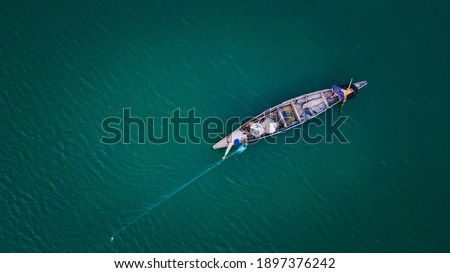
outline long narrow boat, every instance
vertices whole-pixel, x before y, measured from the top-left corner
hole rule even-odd
[[[336,105],[341,101],[345,101],[341,90],[350,90],[353,92],[347,97],[350,99],[356,95],[360,89],[367,85],[367,81],[362,81],[353,84],[349,83],[332,87],[332,88],[317,91],[299,96],[286,101],[268,109],[261,113],[242,125],[237,129],[214,145],[213,148],[216,149],[228,147],[227,153],[233,144],[236,146],[242,143],[250,143],[266,137],[275,135],[297,126],[317,116]]]

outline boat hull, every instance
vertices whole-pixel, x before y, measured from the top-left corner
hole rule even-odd
[[[309,120],[316,117],[322,113],[338,104],[342,100],[337,96],[333,95],[332,89],[324,89],[296,97],[281,103],[264,111],[239,127],[214,145],[212,149],[218,149],[227,147],[230,143],[234,143],[236,139],[241,143],[249,143],[257,141],[266,137],[273,136],[280,133],[300,125]],[[357,91],[367,85],[367,81],[362,81],[351,85]],[[341,87],[347,88],[347,85],[341,85]]]

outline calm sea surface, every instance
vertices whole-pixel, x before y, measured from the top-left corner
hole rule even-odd
[[[448,107],[450,79],[450,5],[448,1],[250,1],[66,1],[0,1],[0,212],[0,252],[450,252],[450,136]],[[163,118],[179,107],[182,114],[193,108],[200,118],[216,116],[223,120],[233,116],[248,117],[292,97],[346,82],[351,78],[370,82],[355,99],[347,103],[342,114],[350,117],[340,128],[351,143],[283,144],[281,134],[277,145],[260,142],[251,146],[242,154],[226,160],[134,223],[110,241],[110,237],[160,200],[221,158],[223,151],[212,150],[210,144],[178,144],[172,140],[166,145],[138,144],[135,129],[131,144],[105,145],[101,143],[103,118],[122,115],[122,108],[130,108],[133,116]],[[335,119],[340,115],[333,109]]]

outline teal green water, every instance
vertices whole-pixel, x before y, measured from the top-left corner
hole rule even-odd
[[[1,120],[0,251],[5,252],[450,252],[449,110],[447,106],[450,69],[448,1],[336,1],[117,1],[42,1],[38,4],[19,0],[0,3],[0,114]],[[261,142],[251,146],[241,155],[232,157],[201,177],[122,232],[110,244],[110,236],[169,193],[221,158],[223,151],[214,151],[208,143],[192,144],[138,145],[134,135],[133,144],[102,145],[101,121],[108,116],[121,116],[122,108],[130,107],[134,116],[161,118],[180,107],[183,113],[194,107],[199,117],[216,116],[224,120],[232,116],[251,116],[286,99],[348,81],[349,77],[370,82],[357,98],[346,104],[344,114],[351,117],[341,128],[351,144],[328,143],[287,145]]]

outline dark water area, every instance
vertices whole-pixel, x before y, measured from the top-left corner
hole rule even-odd
[[[18,0],[0,3],[0,138],[1,142],[0,223],[0,252],[450,252],[450,247],[449,112],[446,102],[450,82],[449,19],[450,3],[443,1],[337,1],[131,1],[42,1],[38,3]],[[100,123],[109,116],[122,116],[122,108],[130,108],[134,116],[160,118],[169,116],[177,107],[184,114],[193,107],[200,118],[215,116],[223,120],[233,116],[250,117],[289,98],[347,82],[351,79],[370,82],[354,100],[347,102],[341,115],[350,116],[340,128],[350,143],[283,144],[281,135],[277,144],[262,142],[249,146],[245,153],[230,158],[148,213],[109,242],[112,235],[171,192],[222,157],[223,150],[212,150],[210,143],[179,144],[172,140],[163,145],[139,144],[134,134],[131,144],[104,145],[99,141],[104,134]]]

